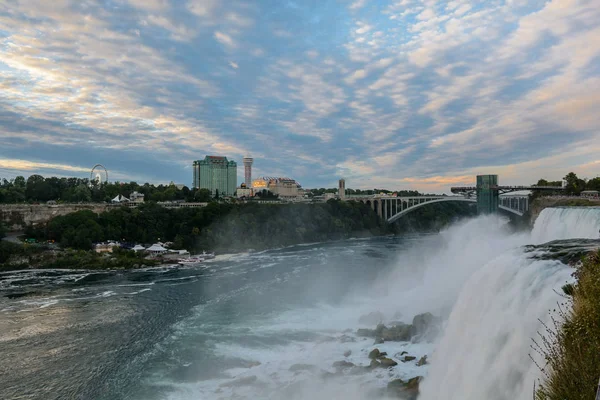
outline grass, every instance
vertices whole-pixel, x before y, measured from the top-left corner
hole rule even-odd
[[[576,273],[577,282],[572,285],[566,285],[562,288],[569,300],[558,307],[558,311],[562,325],[557,319],[553,319],[553,326],[547,327],[545,332],[540,334],[540,338],[534,341],[534,348],[544,359],[544,366],[539,365],[544,375],[543,380],[535,393],[535,400],[589,400],[595,398],[598,381],[600,377],[600,251],[595,251],[584,259],[582,263],[578,265]]]

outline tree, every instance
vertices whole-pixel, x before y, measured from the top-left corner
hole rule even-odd
[[[566,182],[565,193],[569,195],[579,195],[581,191],[585,190],[586,186],[585,184],[585,180],[578,178],[576,174],[572,172],[570,172],[563,178]]]
[[[215,197],[213,197],[217,200],[219,200],[219,191],[217,188],[215,191]]]
[[[6,235],[6,229],[3,223],[1,221],[0,224],[0,239],[4,238]]]
[[[198,190],[197,190],[194,197],[195,201],[200,202],[210,202],[211,198],[211,193],[209,189],[202,188]]]

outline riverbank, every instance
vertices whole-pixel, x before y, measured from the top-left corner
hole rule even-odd
[[[557,311],[554,326],[549,326],[540,338],[535,338],[537,348],[542,354],[547,362],[546,366],[540,366],[544,374],[545,378],[536,393],[536,400],[586,400],[595,398],[600,372],[600,249],[589,254],[576,268],[575,276],[577,280],[574,285],[566,285],[562,288],[569,300],[562,303]],[[560,325],[561,319],[565,322]]]
[[[71,269],[94,270],[107,270],[130,269],[149,267],[159,265],[161,261],[148,259],[142,255],[131,251],[116,249],[111,254],[105,253],[101,254],[94,251],[76,250],[70,249],[62,250],[41,245],[34,245],[14,243],[6,241],[0,241],[0,271],[12,271],[30,269]]]

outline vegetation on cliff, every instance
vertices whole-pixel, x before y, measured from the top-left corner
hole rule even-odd
[[[565,319],[562,325],[557,321],[541,336],[541,342],[536,341],[535,347],[544,357],[546,365],[541,366],[545,376],[544,381],[536,392],[536,400],[587,400],[594,399],[600,375],[600,252],[598,250],[587,256],[577,268],[575,275],[577,279],[576,283],[572,285],[567,285],[563,288],[569,299],[568,303],[562,305],[559,310],[560,318]]]
[[[0,271],[19,270],[30,268],[69,269],[125,269],[138,268],[142,266],[155,266],[158,261],[145,259],[143,255],[130,250],[116,249],[110,254],[101,254],[91,251],[78,250],[58,251],[50,249],[43,245],[20,244],[3,241],[0,244]]]
[[[173,241],[175,248],[185,248],[189,250],[200,250],[235,251],[251,249],[263,249],[303,243],[415,231],[436,230],[461,217],[473,215],[474,209],[464,204],[432,204],[417,210],[403,218],[397,224],[389,225],[378,217],[370,207],[362,203],[331,200],[326,203],[310,204],[265,204],[249,203],[245,204],[209,203],[206,207],[167,209],[153,203],[146,203],[136,208],[121,207],[107,211],[98,215],[91,211],[84,210],[52,219],[48,224],[27,229],[27,235],[42,240],[54,240],[63,247],[87,250],[92,248],[92,243],[110,240],[118,240],[135,243],[153,243],[157,241]]]

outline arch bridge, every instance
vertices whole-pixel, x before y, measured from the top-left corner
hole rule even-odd
[[[359,201],[369,205],[382,218],[391,223],[411,212],[428,204],[446,202],[465,202],[477,204],[478,213],[492,213],[500,211],[508,212],[518,216],[523,216],[529,209],[529,194],[515,194],[520,191],[559,192],[565,189],[561,187],[551,186],[498,186],[498,175],[477,175],[477,186],[467,187],[451,187],[452,196],[423,196],[401,197],[386,194],[366,196],[362,195],[346,195],[345,199]]]

